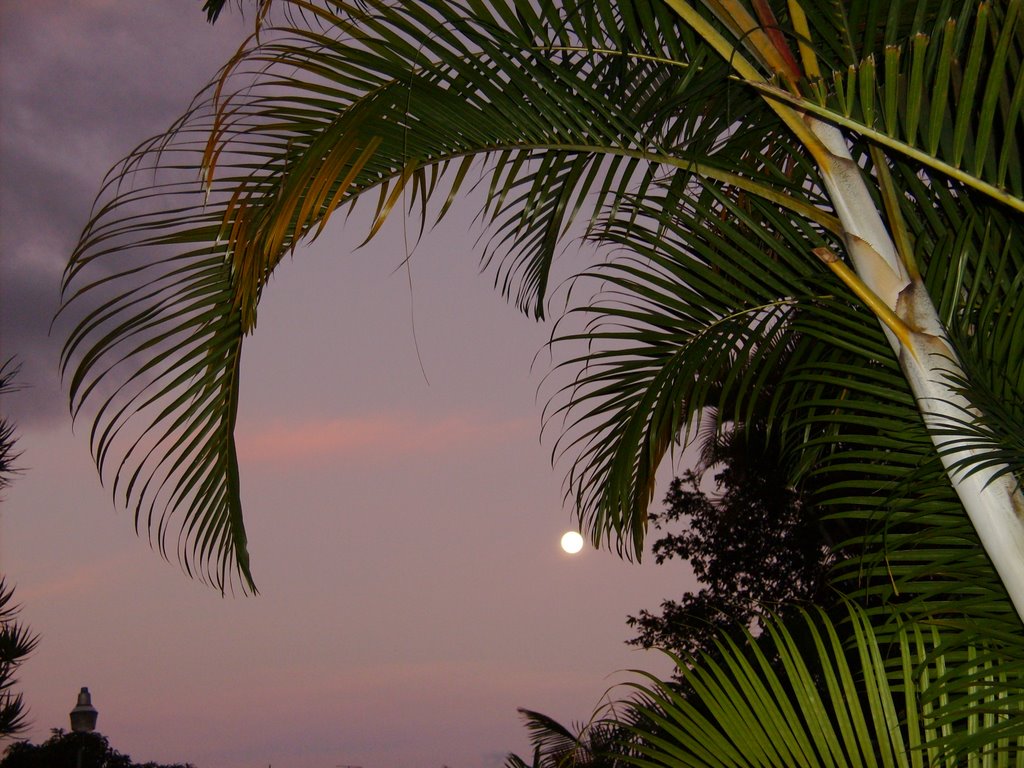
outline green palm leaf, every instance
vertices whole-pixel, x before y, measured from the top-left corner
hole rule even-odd
[[[831,71],[821,73],[833,97],[822,102],[828,117],[884,146],[949,174],[1018,208],[1023,191],[1018,144],[1024,125],[1024,90],[1020,76],[1020,1],[1001,3],[913,3],[893,5],[880,27],[882,34],[873,44],[853,51]],[[820,39],[827,39],[828,27],[819,27]]]
[[[626,759],[637,766],[779,766],[886,766],[1019,765],[1024,756],[1024,688],[1008,681],[1005,673],[1019,668],[1020,660],[1006,667],[980,660],[973,666],[972,691],[952,695],[945,684],[948,679],[945,650],[937,633],[901,625],[897,644],[890,645],[875,634],[869,616],[851,605],[843,622],[837,622],[820,612],[806,613],[790,622],[771,621],[760,639],[747,635],[743,646],[727,638],[720,645],[718,658],[692,659],[683,670],[680,688],[648,676],[648,684],[638,686],[630,747],[638,756]]]

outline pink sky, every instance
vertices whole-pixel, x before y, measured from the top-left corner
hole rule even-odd
[[[268,423],[256,423],[237,431],[239,460],[253,464],[321,464],[343,461],[379,465],[389,462],[398,464],[415,455],[448,454],[482,449],[493,444],[536,432],[536,419],[516,419],[494,420],[485,413],[455,413],[427,419],[419,412],[398,410],[342,418],[318,419],[289,423],[268,418]]]
[[[3,401],[3,412],[18,421],[24,469],[0,505],[0,568],[16,586],[24,619],[43,639],[19,676],[32,716],[35,742],[66,723],[79,686],[89,685],[100,713],[99,729],[136,760],[191,761],[201,768],[360,766],[367,768],[471,768],[500,765],[508,751],[528,752],[516,706],[538,709],[566,722],[585,719],[623,668],[668,669],[662,657],[627,647],[626,616],[684,591],[687,577],[681,565],[630,565],[605,552],[560,553],[558,539],[573,524],[561,497],[564,466],[550,468],[551,439],[538,440],[550,359],[540,351],[551,332],[505,304],[478,272],[472,207],[426,238],[411,260],[411,273],[395,269],[405,255],[398,228],[354,253],[363,231],[342,232],[340,217],[322,239],[281,266],[261,307],[259,328],[246,346],[239,432],[243,494],[258,598],[222,597],[161,560],[134,532],[128,515],[115,513],[90,464],[84,424],[74,434],[55,391],[56,341],[44,338],[64,261],[106,168],[139,141],[168,123],[238,43],[251,22],[233,7],[213,29],[205,24],[198,2],[175,0],[7,0],[0,6],[3,191],[0,269],[1,356],[19,355],[27,390]]]

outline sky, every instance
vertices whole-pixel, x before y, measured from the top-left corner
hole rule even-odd
[[[137,761],[192,762],[200,768],[360,766],[366,768],[484,768],[501,765],[509,750],[528,756],[528,738],[515,708],[536,709],[567,723],[586,720],[612,686],[634,678],[623,670],[644,669],[668,675],[665,657],[628,646],[626,616],[693,587],[684,565],[628,564],[607,551],[560,552],[558,538],[575,524],[561,497],[565,465],[551,466],[552,436],[540,434],[551,327],[530,320],[504,302],[478,267],[479,244],[470,203],[418,246],[406,270],[401,223],[359,250],[363,230],[336,217],[326,236],[281,265],[265,294],[256,333],[246,342],[238,431],[243,501],[258,597],[222,596],[158,557],[100,485],[89,455],[84,423],[73,430],[56,371],[61,338],[47,336],[63,268],[106,170],[138,143],[169,125],[251,30],[252,17],[232,5],[215,26],[208,26],[196,0],[1,0],[0,25],[0,358],[17,357],[22,390],[3,399],[1,412],[18,424],[21,472],[0,503],[0,570],[15,586],[24,622],[42,637],[39,647],[18,672],[38,743],[67,722],[80,686],[90,686],[102,733]],[[566,276],[589,258],[571,244],[562,263]]]

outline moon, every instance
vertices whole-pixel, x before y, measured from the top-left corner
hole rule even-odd
[[[561,537],[561,547],[567,554],[574,554],[578,553],[582,550],[584,542],[582,537],[578,532],[572,531],[568,531]]]

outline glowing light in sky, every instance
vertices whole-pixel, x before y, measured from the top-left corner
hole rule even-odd
[[[561,547],[566,553],[575,554],[581,551],[583,547],[583,538],[578,532],[570,531],[564,534],[561,539]]]

